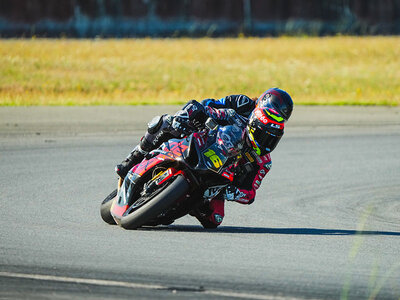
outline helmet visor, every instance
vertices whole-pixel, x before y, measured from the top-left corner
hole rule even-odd
[[[268,132],[262,131],[262,130],[258,128],[249,130],[249,132],[250,140],[255,143],[258,149],[255,149],[258,155],[264,155],[273,151],[276,147],[280,140],[282,136],[280,136],[274,135]]]

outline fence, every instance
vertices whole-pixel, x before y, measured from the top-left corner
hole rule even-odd
[[[316,35],[353,34],[361,35],[388,34],[400,34],[400,0],[56,0],[0,0],[0,37],[24,37],[35,36],[58,37],[62,36],[71,37],[144,37],[213,36],[211,37],[244,35],[261,36],[298,35]]]

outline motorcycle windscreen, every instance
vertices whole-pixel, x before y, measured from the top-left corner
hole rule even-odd
[[[244,127],[243,129],[242,129],[235,125],[229,125],[227,126],[222,126],[218,128],[217,137],[216,141],[225,156],[230,157],[238,156],[243,148],[245,131]]]

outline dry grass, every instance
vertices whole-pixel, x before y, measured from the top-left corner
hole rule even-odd
[[[229,94],[242,93],[255,97],[269,87],[278,86],[291,93],[296,104],[375,105],[400,105],[400,37],[335,37],[330,38],[224,39],[169,39],[89,40],[0,40],[0,105],[113,105],[136,104],[172,104],[183,103],[190,99],[219,98]]]

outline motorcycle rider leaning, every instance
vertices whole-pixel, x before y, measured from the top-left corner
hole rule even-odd
[[[246,142],[242,152],[242,156],[238,163],[232,166],[230,170],[236,174],[231,185],[227,186],[224,193],[220,193],[205,206],[200,208],[192,213],[205,228],[215,228],[221,224],[224,216],[224,201],[234,201],[244,204],[251,204],[254,200],[256,192],[260,185],[262,180],[271,168],[271,158],[269,153],[276,147],[284,131],[284,124],[289,118],[293,109],[293,103],[289,93],[277,88],[271,88],[263,93],[258,99],[253,100],[244,95],[231,95],[218,100],[212,99],[205,99],[200,103],[195,100],[190,101],[179,111],[173,116],[168,115],[158,116],[149,122],[147,131],[139,143],[122,163],[116,166],[116,173],[123,179],[129,170],[153,150],[171,138],[176,138],[204,128],[206,120],[210,117],[220,125],[227,125],[236,123],[241,128],[246,130]]]

